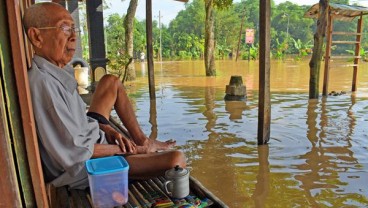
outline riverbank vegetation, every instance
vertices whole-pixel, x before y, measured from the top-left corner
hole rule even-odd
[[[171,21],[169,25],[159,25],[156,19],[153,23],[153,37],[154,57],[159,57],[160,41],[160,29],[161,33],[162,56],[164,60],[183,60],[202,59],[204,55],[205,31],[205,6],[203,0],[194,0],[186,4],[185,10],[180,11],[175,19]],[[258,59],[258,54],[259,1],[247,0],[235,3],[230,8],[221,10],[215,10],[215,43],[216,47],[215,54],[216,59],[222,59],[234,57],[237,53],[241,20],[244,19],[238,57],[241,59],[248,59],[248,52],[251,59]],[[272,2],[271,31],[271,39],[272,57],[276,59],[282,59],[289,54],[295,54],[295,59],[298,60],[302,57],[310,53],[313,46],[313,36],[316,26],[316,20],[304,18],[304,14],[311,6],[301,6],[288,2],[277,5]],[[109,54],[120,54],[120,46],[124,46],[124,29],[122,25],[125,15],[114,14],[108,17],[108,24],[106,28],[107,49]],[[134,55],[137,59],[140,53],[145,51],[146,42],[145,37],[145,20],[139,21],[135,19],[134,34]],[[335,31],[341,31],[352,32],[356,31],[356,21],[350,22],[335,21],[334,28]],[[245,44],[245,29],[254,29],[255,33],[254,43],[250,45]],[[333,54],[346,54],[348,50],[353,50],[352,46],[345,45],[334,48]],[[348,4],[348,1],[330,1],[332,2]],[[363,48],[367,48],[367,42],[362,44]]]

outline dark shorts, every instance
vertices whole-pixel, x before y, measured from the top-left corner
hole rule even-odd
[[[110,124],[110,123],[107,118],[106,118],[102,115],[98,113],[92,112],[87,112],[87,116],[88,116],[98,121],[98,123],[103,124],[111,125]]]

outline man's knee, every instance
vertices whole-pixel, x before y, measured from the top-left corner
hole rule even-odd
[[[110,74],[107,74],[103,76],[99,82],[99,84],[108,85],[117,85],[121,84],[121,82],[118,77],[115,76]]]
[[[181,167],[186,167],[186,158],[183,152],[179,151],[175,150],[177,151],[174,151],[170,152],[170,164],[169,164],[171,168],[176,166],[179,165]]]

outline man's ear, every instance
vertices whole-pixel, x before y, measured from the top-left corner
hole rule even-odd
[[[30,40],[32,44],[35,48],[42,48],[43,39],[40,33],[40,30],[34,27],[32,27],[28,29],[27,33]]]

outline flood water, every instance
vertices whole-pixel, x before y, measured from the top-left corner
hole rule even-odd
[[[126,84],[139,121],[146,134],[161,140],[176,139],[178,148],[184,151],[188,159],[188,165],[193,169],[191,174],[230,207],[368,207],[368,63],[361,64],[358,75],[358,92],[351,93],[353,67],[332,68],[330,74],[329,91],[346,91],[346,94],[313,100],[308,100],[309,80],[309,59],[297,62],[291,60],[281,61],[272,61],[271,72],[271,138],[268,145],[257,146],[258,98],[258,61],[239,61],[229,60],[216,62],[217,70],[217,77],[206,77],[203,61],[187,61],[155,63],[156,103],[150,103],[147,80],[148,73],[146,64],[136,63],[137,80]],[[225,87],[229,82],[231,75],[241,75],[248,91],[246,101],[224,102]],[[322,94],[323,74],[322,67],[320,85]],[[345,62],[337,65],[350,64]]]

